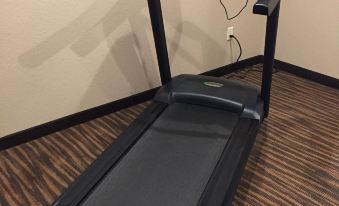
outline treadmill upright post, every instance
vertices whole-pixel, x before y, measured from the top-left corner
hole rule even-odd
[[[170,66],[167,47],[165,32],[162,13],[161,4],[160,0],[148,0],[148,4],[151,21],[155,45],[156,49],[159,68],[161,79],[162,85],[165,85],[167,83],[171,80],[171,75]]]
[[[275,8],[272,12],[273,13],[268,13],[267,19],[266,32],[265,49],[264,58],[263,73],[262,77],[261,98],[263,99],[264,103],[264,118],[268,117],[269,112],[270,98],[272,79],[274,61],[276,44],[277,33],[280,9],[280,1],[276,1],[278,2]]]

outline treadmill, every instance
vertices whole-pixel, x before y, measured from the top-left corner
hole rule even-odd
[[[259,0],[253,7],[254,14],[267,15],[267,23],[263,74],[261,91],[255,87],[242,82],[213,77],[197,75],[182,75],[171,78],[160,0],[148,0],[151,19],[161,77],[163,85],[157,93],[153,102],[105,152],[77,179],[53,205],[58,206],[73,206],[77,205],[86,206],[159,206],[228,205],[232,204],[232,200],[260,126],[269,112],[270,92],[280,5],[280,0]]]

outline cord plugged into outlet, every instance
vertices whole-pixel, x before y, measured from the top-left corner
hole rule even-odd
[[[227,30],[227,41],[231,41],[233,39],[235,40],[239,47],[240,51],[240,53],[237,59],[237,63],[239,61],[242,55],[242,48],[240,42],[236,36],[234,34],[234,27],[232,26],[230,27],[228,27]]]
[[[240,50],[240,53],[237,59],[237,63],[239,61],[242,55],[242,48],[240,42],[236,36],[234,34],[234,27],[232,26],[227,28],[227,42],[228,40],[231,44],[231,40],[234,39],[238,45]],[[223,0],[219,0],[225,12],[226,18],[228,20],[232,20],[236,18],[244,11],[248,4],[249,0],[246,0],[245,4],[237,14],[231,17],[229,16],[228,11],[224,3],[223,4]]]
[[[225,40],[230,41],[231,41],[232,37],[234,34],[234,27],[232,26],[230,27],[228,27],[227,30],[227,39]]]

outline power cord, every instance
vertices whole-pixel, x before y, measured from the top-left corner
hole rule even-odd
[[[239,47],[240,51],[240,53],[238,57],[236,62],[240,62],[239,61],[242,55],[243,51],[242,52],[242,47],[239,40],[238,39],[238,38],[233,35],[230,35],[231,38],[236,40],[237,43]]]
[[[220,0],[220,4],[221,4],[225,11],[227,21],[228,20],[230,20],[234,19],[240,15],[247,6],[249,1],[250,0],[246,0],[246,3],[245,4],[241,9],[235,16],[231,17],[229,17],[227,8],[226,7],[222,0]]]
[[[255,73],[262,73],[263,69],[263,65],[262,64],[259,64],[255,65],[247,67],[243,70],[238,70],[229,75],[225,76],[228,79],[232,79],[245,80],[248,76],[249,74],[254,72]],[[279,69],[275,63],[272,74],[278,74],[280,70]]]
[[[241,71],[237,71],[233,74],[227,77],[228,78],[235,78],[244,79],[246,78],[248,73],[253,72],[262,72],[262,67],[261,65],[258,65],[247,68],[245,71],[246,72],[241,74],[243,75],[239,75]],[[222,0],[219,0],[224,10],[226,15],[226,19],[229,20],[235,19],[237,17],[242,13],[244,9],[248,6],[249,0],[246,0],[246,3],[236,15],[232,17],[229,17],[228,11],[225,5]],[[233,36],[235,35],[230,35],[231,39],[234,39],[237,43],[239,47],[240,51],[240,53],[238,57],[236,62],[239,62],[243,52],[241,44],[237,37]],[[275,64],[273,71],[273,74],[275,74],[279,72],[279,69],[277,65]]]
[[[228,11],[225,5],[222,0],[219,0],[220,3],[224,9],[226,15],[226,19],[229,20],[230,20],[234,19],[240,15],[247,6],[249,1],[250,0],[246,0],[246,3],[245,4],[241,9],[235,16],[231,17],[229,17]],[[240,53],[238,57],[236,62],[240,62],[239,61],[242,55],[242,47],[240,41],[233,35],[229,36],[233,39],[235,39],[239,47],[240,51]]]
[[[252,72],[256,72],[261,73],[262,71],[262,67],[259,63],[258,65],[254,65],[249,67],[247,67],[243,70],[238,70],[229,75],[225,76],[228,79],[232,79],[245,80],[248,76],[248,74]]]

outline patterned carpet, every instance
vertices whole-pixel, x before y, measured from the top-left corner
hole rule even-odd
[[[295,76],[284,72],[276,72],[273,79],[271,110],[270,115],[261,128],[255,145],[248,162],[234,201],[233,205],[339,205],[339,91]],[[144,103],[53,134],[26,144],[0,152],[0,205],[6,206],[11,205],[50,205],[102,152],[110,144],[116,139],[119,135],[148,104]],[[226,77],[228,78],[238,79],[258,85],[260,81],[260,73],[256,70],[261,67],[258,65]]]

